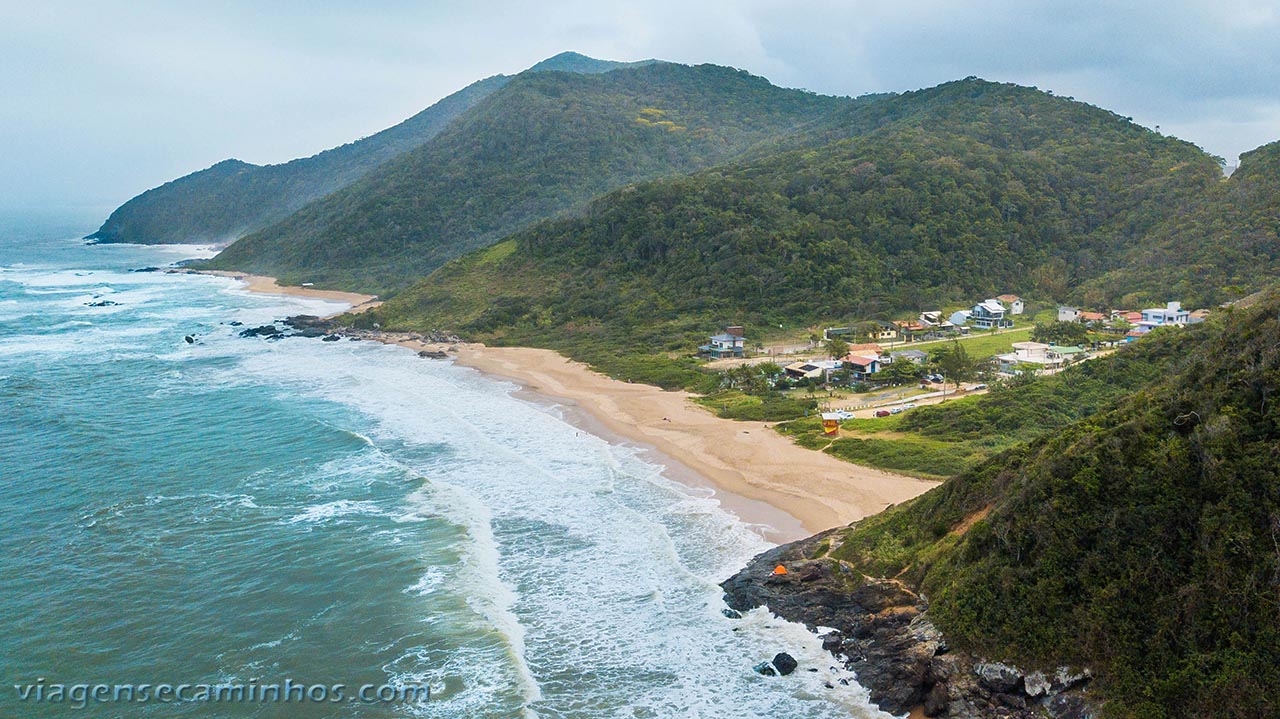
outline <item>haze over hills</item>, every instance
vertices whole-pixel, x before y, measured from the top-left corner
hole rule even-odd
[[[211,267],[245,270],[301,281],[379,292],[401,288],[456,256],[491,243],[534,222],[576,211],[601,193],[639,181],[683,173],[721,163],[760,142],[793,131],[847,101],[774,86],[762,78],[726,67],[655,63],[589,75],[554,72],[523,73],[458,118],[438,137],[384,166],[358,182],[308,206],[279,223],[236,242],[211,263]]]
[[[379,165],[431,139],[459,115],[510,81],[512,76],[498,75],[473,83],[401,123],[370,136],[315,155],[281,164],[261,166],[230,159],[144,192],[118,208],[89,239],[104,242],[126,242],[143,244],[204,242],[226,243],[283,218],[310,202],[350,184]],[[592,59],[568,51],[538,63],[527,72],[557,71],[581,73],[596,73],[650,62],[627,63]]]
[[[379,309],[377,320],[390,327],[447,327],[487,341],[542,344],[572,351],[576,337],[609,336],[613,348],[648,345],[653,352],[673,349],[720,323],[793,324],[881,316],[1018,288],[1048,297],[1067,294],[1072,282],[1099,276],[1143,243],[1169,207],[1188,205],[1222,181],[1218,162],[1191,144],[1147,130],[1109,112],[1027,88],[969,79],[922,91],[850,103],[783,142],[802,146],[685,176],[645,183],[599,198],[582,217],[540,224],[493,247],[446,266]]]

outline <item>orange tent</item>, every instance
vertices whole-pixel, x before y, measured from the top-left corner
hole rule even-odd
[[[778,564],[773,571],[773,575],[786,575],[788,572],[784,565]]]

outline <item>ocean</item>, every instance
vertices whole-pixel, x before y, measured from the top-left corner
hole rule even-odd
[[[46,215],[0,220],[0,674],[0,716],[599,718],[817,718],[879,715],[849,673],[837,668],[813,634],[758,610],[741,619],[726,619],[718,583],[767,546],[763,530],[734,516],[707,489],[681,485],[641,449],[592,435],[571,423],[561,407],[515,395],[516,386],[443,361],[423,360],[407,349],[368,342],[241,338],[238,330],[298,313],[327,314],[343,305],[291,297],[252,295],[228,278],[136,271],[210,253],[198,247],[87,246],[78,238],[92,227]],[[751,668],[780,650],[796,655],[802,668],[790,677],[762,677]],[[420,687],[430,691],[407,698],[393,693]],[[160,686],[178,692],[162,701]]]

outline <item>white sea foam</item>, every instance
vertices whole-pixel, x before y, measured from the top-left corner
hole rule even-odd
[[[306,523],[320,523],[339,518],[356,515],[363,516],[382,516],[385,512],[373,501],[355,501],[343,499],[310,506],[298,514],[285,520],[287,524]]]

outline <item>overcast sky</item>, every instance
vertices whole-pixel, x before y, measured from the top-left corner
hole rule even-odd
[[[916,89],[971,75],[1032,85],[1097,104],[1234,161],[1237,154],[1280,137],[1280,3],[1273,0],[1165,0],[1161,2],[990,0],[778,1],[698,0],[488,2],[275,0],[189,3],[130,1],[0,0],[0,208],[113,206],[148,188],[229,157],[257,163],[280,162],[349,141],[394,124],[474,80],[497,73],[514,73],[564,49],[620,61],[649,58],[738,66],[782,85],[841,95]]]

